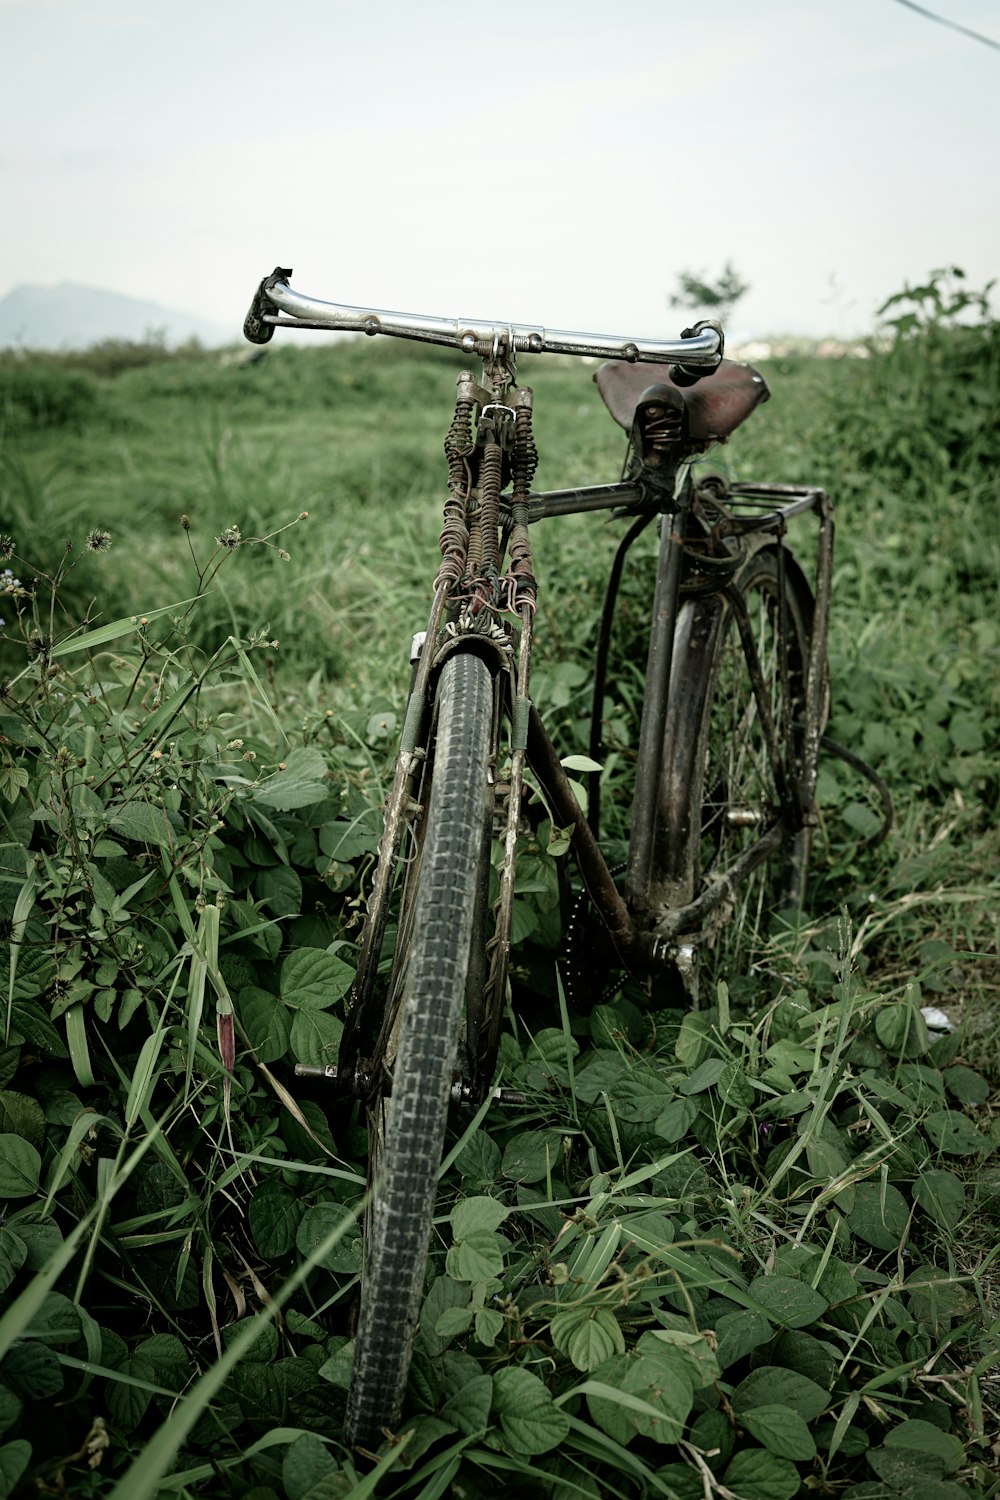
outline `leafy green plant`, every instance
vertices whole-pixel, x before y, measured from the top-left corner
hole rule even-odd
[[[52,569],[5,556],[0,724],[0,1011],[0,1188],[0,1494],[342,1496],[717,1496],[749,1500],[835,1491],[854,1500],[995,1495],[998,1354],[995,980],[995,582],[976,464],[906,471],[892,442],[916,416],[904,361],[923,336],[916,328],[866,362],[799,361],[773,373],[776,399],[735,437],[725,459],[739,477],[822,478],[840,503],[832,663],[832,733],[879,763],[897,797],[896,833],[880,850],[858,848],[872,815],[849,768],[825,764],[812,915],[772,936],[747,973],[727,975],[707,1010],[683,1015],[630,985],[583,1016],[567,1005],[556,963],[568,864],[564,838],[536,799],[525,845],[502,1084],[526,1102],[456,1119],[441,1180],[437,1229],[403,1428],[370,1457],[340,1443],[363,1210],[365,1137],[357,1116],[293,1067],[334,1061],[406,681],[406,646],[427,607],[411,558],[434,548],[439,434],[419,413],[446,409],[453,370],[415,348],[278,351],[249,370],[183,357],[120,370],[82,426],[22,428],[0,475],[7,530],[48,540]],[[584,517],[536,539],[548,599],[539,616],[538,698],[572,774],[586,775],[587,657],[612,533]],[[553,360],[537,374],[546,481],[582,482],[613,472],[621,443],[577,368]],[[609,831],[628,822],[624,786],[640,689],[646,556],[626,578],[602,769]],[[307,546],[269,532],[278,506],[310,510]],[[927,1024],[928,1004],[964,1023],[947,1035]]]

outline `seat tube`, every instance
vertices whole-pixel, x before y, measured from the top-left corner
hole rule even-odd
[[[625,892],[629,907],[637,914],[649,909],[651,871],[669,689],[680,595],[680,586],[688,505],[686,494],[677,513],[663,518],[646,669],[644,705],[640,725]]]

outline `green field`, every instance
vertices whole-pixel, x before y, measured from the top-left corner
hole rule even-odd
[[[292,1069],[334,1057],[408,679],[408,642],[429,608],[457,357],[382,341],[276,344],[253,366],[130,346],[0,360],[0,675],[4,1038],[0,1060],[0,1493],[322,1500],[343,1496],[674,1496],[676,1500],[992,1496],[1000,1494],[1000,1202],[997,987],[1000,630],[997,498],[1000,324],[954,319],[939,282],[932,295],[893,308],[902,323],[864,359],[773,358],[765,367],[773,398],[709,462],[733,478],[820,482],[838,505],[829,733],[872,763],[893,788],[897,824],[879,848],[860,847],[878,822],[865,782],[834,759],[824,764],[809,911],[691,1014],[647,1006],[631,987],[585,1016],[569,1015],[557,994],[559,858],[528,842],[503,1078],[529,1102],[459,1127],[441,1183],[437,1232],[405,1423],[373,1461],[340,1445],[364,1176],[364,1130]],[[537,527],[538,665],[533,690],[562,756],[586,749],[589,657],[618,526],[586,516]],[[617,478],[625,446],[581,362],[546,359],[519,372],[535,389],[540,488]],[[653,542],[627,574],[607,713],[609,836],[624,838]],[[929,1034],[922,1006],[944,1009],[956,1030]]]

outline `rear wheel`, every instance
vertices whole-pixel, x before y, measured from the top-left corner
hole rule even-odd
[[[679,620],[654,851],[654,901],[663,911],[703,900],[689,931],[696,941],[702,976],[709,981],[745,972],[760,952],[775,912],[801,907],[808,867],[809,830],[793,810],[804,772],[806,687],[813,605],[807,585],[790,555],[768,545],[752,555],[728,591],[686,603]],[[773,851],[719,898],[721,877],[772,829],[779,835]],[[754,691],[746,642],[751,643],[760,667],[760,695]]]
[[[455,1071],[472,949],[482,943],[493,794],[490,770],[494,684],[483,660],[461,653],[446,661],[438,686],[436,735],[428,759],[429,796],[405,881],[386,1015],[369,1109],[369,1161],[373,1196],[367,1226],[361,1296],[345,1434],[350,1444],[371,1444],[399,1421],[422,1297],[436,1190]]]

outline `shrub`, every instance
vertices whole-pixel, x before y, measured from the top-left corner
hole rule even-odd
[[[84,373],[26,359],[5,359],[0,362],[0,422],[12,432],[61,428],[80,429],[99,411],[100,397],[94,381]]]

